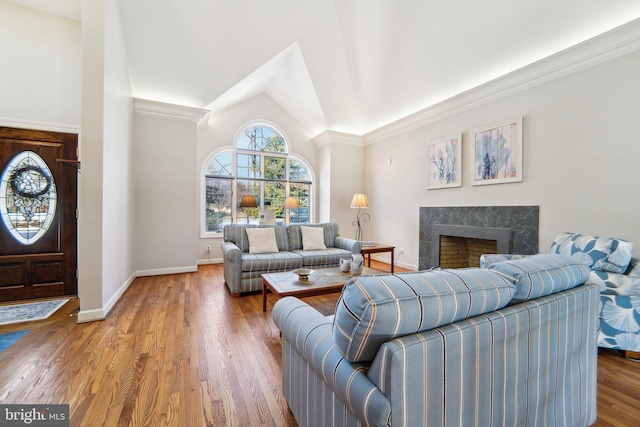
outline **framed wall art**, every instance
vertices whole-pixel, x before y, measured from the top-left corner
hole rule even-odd
[[[434,189],[454,187],[458,187],[462,185],[462,167],[462,135],[458,134],[428,142],[427,150],[427,171],[428,175],[427,182],[427,189]]]
[[[472,163],[472,185],[481,185],[505,183],[522,181],[522,117],[517,117],[479,128],[471,131],[471,136],[474,158]]]

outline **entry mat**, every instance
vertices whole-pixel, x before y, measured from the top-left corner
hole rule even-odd
[[[29,303],[1,306],[0,307],[0,325],[4,325],[16,323],[46,319],[66,303],[70,299],[63,299],[61,300],[57,300]]]

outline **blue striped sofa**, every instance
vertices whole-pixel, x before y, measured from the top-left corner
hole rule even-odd
[[[223,230],[223,241],[221,245],[223,256],[223,268],[225,282],[233,296],[237,297],[242,293],[262,290],[261,274],[274,272],[287,271],[299,268],[317,268],[337,266],[341,258],[348,258],[354,253],[360,253],[362,248],[360,241],[340,236],[338,224],[334,222],[316,224],[303,224],[309,227],[322,227],[324,234],[324,243],[327,249],[311,250],[304,250],[300,224],[282,225],[268,225],[234,224],[226,225]],[[278,252],[253,254],[249,250],[249,240],[246,232],[246,228],[274,228]]]
[[[282,298],[273,307],[273,320],[282,332],[282,359],[283,393],[298,424],[304,426],[586,426],[596,421],[596,396],[598,287],[593,284],[584,284],[589,272],[585,266],[563,255],[546,254],[494,264],[487,269],[440,270],[362,276],[351,279],[344,287],[333,317],[326,317],[303,301],[293,297]]]

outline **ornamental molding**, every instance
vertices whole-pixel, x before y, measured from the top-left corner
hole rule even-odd
[[[363,137],[361,136],[346,133],[328,130],[326,130],[317,135],[311,139],[318,147],[322,147],[331,144],[340,144],[361,147],[363,147]]]
[[[441,120],[499,99],[586,69],[636,51],[640,49],[640,19],[626,24],[540,60],[505,75],[466,91],[363,135],[364,145],[370,145],[380,141]]]
[[[137,115],[176,120],[189,122],[198,123],[210,113],[209,110],[193,107],[167,103],[151,100],[138,98],[134,98],[134,108]]]

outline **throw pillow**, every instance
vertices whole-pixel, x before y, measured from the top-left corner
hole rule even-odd
[[[516,287],[516,291],[510,304],[515,304],[548,295],[584,284],[589,276],[589,268],[579,261],[567,256],[559,254],[536,254],[524,258],[499,262],[490,265],[489,269],[497,272],[512,280]]]
[[[274,228],[246,228],[246,231],[249,243],[249,253],[253,254],[270,253],[275,253],[279,252],[276,239]]]
[[[321,227],[308,227],[302,226],[301,229],[302,236],[303,250],[323,250],[327,248],[324,242],[324,229]]]
[[[551,246],[550,252],[569,256],[584,263],[592,270],[598,270],[616,273],[624,273],[628,266],[632,258],[634,247],[632,243],[622,239],[612,238],[603,238],[596,236],[585,235],[574,233],[560,233],[554,240]]]

